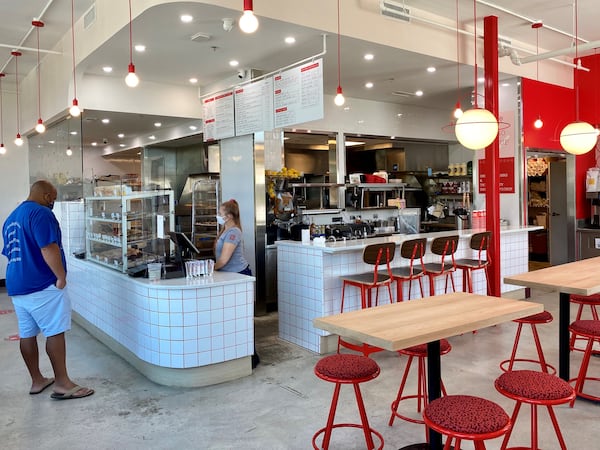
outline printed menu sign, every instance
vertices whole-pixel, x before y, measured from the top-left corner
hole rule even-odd
[[[235,88],[235,134],[239,136],[273,129],[273,78],[270,77],[262,80]]]
[[[278,128],[320,119],[324,117],[323,94],[323,76],[322,59],[317,60],[288,70],[274,76],[274,126]]]
[[[499,158],[499,193],[515,193],[515,180],[514,157],[507,157],[505,158]],[[486,193],[486,175],[484,172],[484,159],[478,159],[479,183],[478,189],[479,193]]]
[[[202,99],[203,113],[203,137],[204,141],[216,140],[235,136],[234,109],[234,99],[233,90],[224,91],[206,98]]]

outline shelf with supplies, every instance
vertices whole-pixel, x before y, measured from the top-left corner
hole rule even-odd
[[[399,206],[391,203],[396,199],[405,199],[405,192],[412,191],[420,191],[420,188],[416,188],[408,187],[406,183],[353,183],[345,185],[346,189],[346,206],[351,206],[357,209],[379,209],[396,208]]]
[[[220,188],[219,181],[214,179],[199,179],[193,183],[191,195],[192,211],[192,241],[199,251],[203,254],[209,255],[212,254],[214,244],[219,230],[216,218],[219,212],[220,198]]]
[[[169,190],[128,193],[124,195],[108,196],[94,196],[85,198],[86,222],[86,258],[90,260],[123,272],[138,265],[158,260],[167,256],[165,245],[159,243],[167,232],[174,230],[174,205],[173,192]]]

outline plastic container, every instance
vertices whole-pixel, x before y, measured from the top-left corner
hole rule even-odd
[[[147,264],[148,272],[148,277],[149,281],[156,281],[161,279],[162,269],[162,264],[160,263],[149,263]]]

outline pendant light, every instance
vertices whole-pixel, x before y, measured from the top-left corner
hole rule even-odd
[[[41,117],[41,90],[40,57],[39,46],[40,48],[39,39],[39,29],[45,26],[42,21],[34,20],[31,25],[36,28],[37,42],[37,72],[38,94],[38,120],[35,129],[40,134],[45,132],[46,128]]]
[[[253,9],[253,0],[244,0],[243,5],[243,14],[239,20],[239,26],[242,31],[249,34],[255,32],[258,28],[259,24],[258,20],[254,14]]]
[[[576,66],[574,77],[575,103],[575,121],[565,126],[560,134],[560,143],[564,150],[574,155],[580,155],[589,152],[596,144],[598,136],[596,129],[590,124],[584,121],[579,121],[579,98],[578,73],[581,62],[578,55],[578,5],[577,0],[574,1],[575,9],[574,13],[575,19],[575,56]]]
[[[341,85],[341,46],[340,23],[340,0],[337,0],[337,45],[338,59],[337,63],[338,67],[338,84],[335,98],[334,99],[334,103],[338,106],[344,105],[345,101]]]
[[[454,118],[458,119],[462,116],[463,112],[460,101],[460,69],[459,46],[459,0],[456,0],[456,52],[457,84],[457,91],[458,97],[453,114]]]
[[[132,33],[132,17],[131,0],[129,0],[129,40],[130,60],[128,68],[128,73],[125,79],[127,86],[132,87],[136,87],[139,83],[139,78],[136,74],[132,56],[133,52]]]
[[[11,55],[15,57],[15,66],[16,88],[16,110],[17,118],[16,116],[17,132],[16,137],[14,141],[15,145],[22,146],[24,142],[21,136],[20,131],[20,113],[19,94],[19,90],[18,67],[18,57],[22,55],[22,53],[17,51],[12,51]]]
[[[5,73],[0,72],[0,155],[4,155],[6,153],[6,149],[4,145],[3,124],[3,99],[2,82],[2,78],[6,77],[5,76]]]
[[[474,76],[474,107],[463,113],[461,117],[457,120],[455,128],[455,133],[458,140],[464,147],[474,150],[485,148],[495,140],[498,134],[499,125],[497,119],[491,112],[486,109],[478,107],[477,80],[477,29],[476,22],[477,18],[476,11],[476,0],[473,0],[474,20],[474,55],[475,59]]]
[[[539,30],[544,24],[540,21],[539,21],[532,24],[532,28],[536,30],[536,56],[540,55],[539,54]],[[544,126],[539,111],[537,118],[534,122],[534,126],[536,129],[540,129]],[[539,59],[536,59],[536,81],[540,82],[539,81]]]
[[[73,85],[74,97],[72,101],[72,104],[69,110],[69,114],[73,117],[78,117],[81,113],[78,103],[76,88],[76,77],[75,54],[75,42],[74,19],[74,0],[71,0],[71,13],[72,47]]]

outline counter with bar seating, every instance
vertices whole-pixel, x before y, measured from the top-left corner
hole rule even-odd
[[[342,288],[342,275],[372,271],[362,260],[362,252],[367,245],[385,242],[394,242],[397,246],[392,268],[409,263],[400,257],[398,246],[407,239],[426,238],[428,242],[424,263],[437,261],[435,255],[431,255],[429,247],[433,239],[440,236],[459,235],[459,243],[455,255],[456,259],[477,257],[476,252],[469,248],[470,239],[473,234],[484,230],[462,230],[419,234],[391,236],[330,242],[322,246],[294,241],[277,241],[279,337],[312,351],[323,354],[336,350],[337,338],[324,331],[315,329],[312,324],[313,318],[339,314]],[[508,227],[501,230],[501,280],[510,275],[528,272],[528,232],[540,227]],[[360,309],[360,290],[351,288],[346,294],[344,311]],[[486,282],[483,271],[476,271],[473,277],[473,293],[486,294]],[[501,295],[516,298],[523,298],[523,289],[517,286],[501,283]],[[444,277],[439,277],[434,284],[436,293],[444,293]],[[454,275],[457,291],[462,291],[462,274],[458,271]],[[389,302],[387,289],[381,289],[379,295],[380,304]],[[412,283],[411,299],[420,298],[418,283]],[[408,283],[404,283],[404,299],[408,298]],[[425,288],[425,296],[429,296],[429,289]]]

